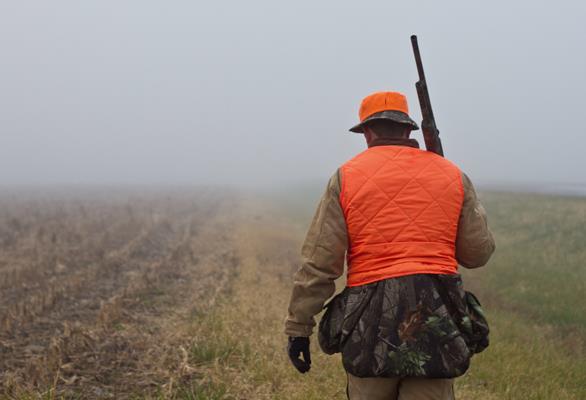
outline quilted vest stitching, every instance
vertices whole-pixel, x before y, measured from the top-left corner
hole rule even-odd
[[[452,163],[434,154],[413,148],[398,146],[381,146],[368,149],[343,165],[341,169],[342,188],[340,200],[348,228],[349,238],[348,262],[349,266],[348,285],[363,284],[389,277],[400,276],[415,273],[454,273],[458,270],[455,258],[455,243],[458,221],[463,199],[463,190],[460,170]],[[402,263],[406,264],[397,268],[392,267]],[[415,198],[415,205],[408,203]],[[438,255],[432,252],[436,247]],[[401,260],[401,254],[407,255]]]

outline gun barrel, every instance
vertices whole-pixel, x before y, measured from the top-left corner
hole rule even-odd
[[[439,136],[439,131],[436,126],[424,72],[416,34],[412,35],[411,40],[419,76],[419,80],[416,84],[416,87],[422,114],[422,130],[427,150],[434,152],[443,157],[443,149],[441,144],[441,140]]]
[[[425,77],[424,72],[422,61],[419,49],[417,37],[416,35],[412,35],[411,38],[412,46],[416,62],[417,70],[418,70],[419,78],[421,81],[425,81]]]

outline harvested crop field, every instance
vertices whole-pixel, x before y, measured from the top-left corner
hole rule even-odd
[[[228,290],[237,271],[238,259],[230,242],[234,198],[213,190],[167,192],[163,194],[148,189],[103,191],[91,189],[83,191],[39,193],[22,191],[1,197],[0,248],[0,378],[3,395],[9,398],[37,397],[122,398],[142,394],[163,395],[174,390],[174,386],[197,378],[197,372],[188,365],[188,352],[191,339],[181,325],[194,315],[205,313],[222,293]]]
[[[312,369],[307,375],[298,374],[286,359],[283,326],[291,285],[292,274],[299,264],[299,250],[320,191],[301,188],[291,193],[254,194],[211,188],[183,189],[78,189],[41,191],[14,190],[0,197],[0,399],[297,399],[344,399],[346,378],[338,356],[323,355],[312,337]],[[483,198],[499,250],[486,268],[465,273],[465,281],[481,298],[491,324],[491,346],[473,360],[471,369],[456,383],[457,399],[582,399],[586,396],[585,329],[583,314],[574,307],[584,294],[584,227],[586,199],[485,192]]]

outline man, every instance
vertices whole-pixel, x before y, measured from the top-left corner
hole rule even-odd
[[[471,182],[454,164],[436,154],[419,149],[417,141],[408,137],[419,126],[409,117],[406,96],[396,92],[377,92],[365,98],[360,107],[360,123],[350,131],[364,134],[368,148],[342,166],[332,177],[320,202],[302,248],[303,263],[296,273],[284,332],[288,335],[288,352],[294,366],[303,373],[310,369],[309,337],[315,325],[314,317],[322,310],[325,302],[335,291],[335,280],[343,274],[345,256],[348,265],[346,289],[329,304],[325,326],[320,326],[320,344],[327,353],[341,352],[348,379],[347,391],[349,399],[453,399],[453,378],[465,372],[472,354],[486,347],[475,342],[470,316],[466,314],[463,300],[472,295],[463,292],[457,264],[470,268],[485,265],[496,247],[487,225],[485,211],[479,202]]]

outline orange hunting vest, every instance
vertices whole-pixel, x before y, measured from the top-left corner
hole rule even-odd
[[[433,153],[406,146],[387,145],[371,147],[344,164],[341,168],[341,185],[340,202],[344,213],[348,231],[349,245],[347,256],[348,271],[347,286],[358,286],[384,279],[420,273],[441,274],[457,274],[457,262],[455,256],[455,244],[459,218],[464,196],[461,171],[449,161]]]

